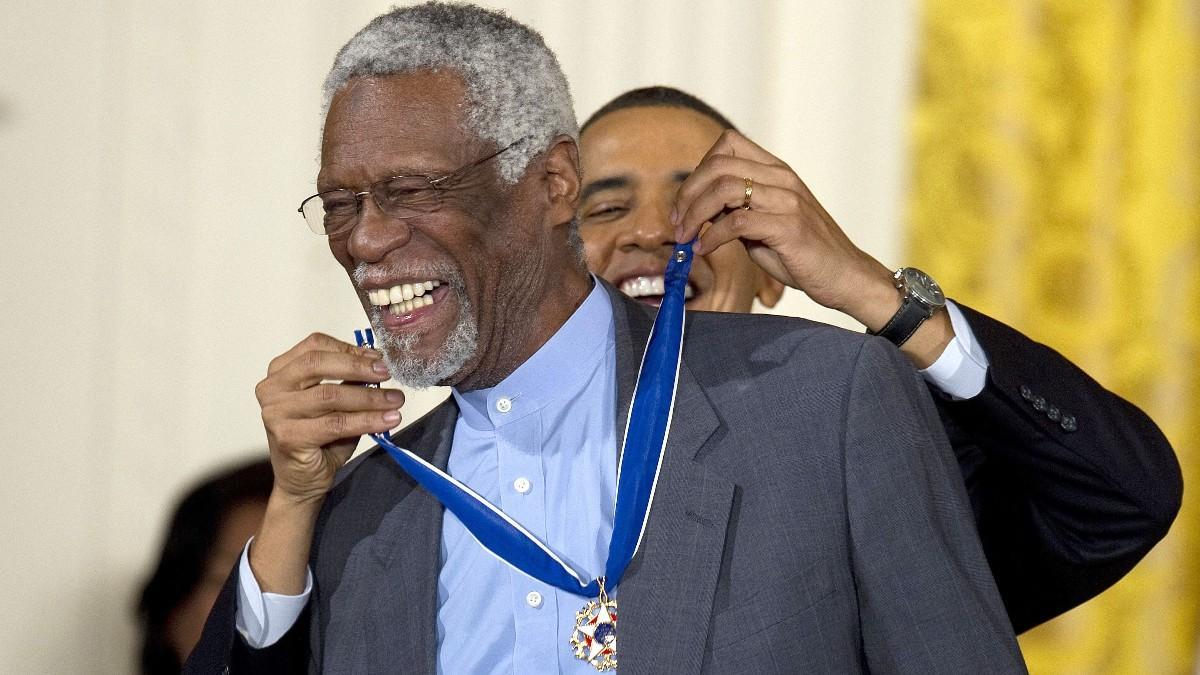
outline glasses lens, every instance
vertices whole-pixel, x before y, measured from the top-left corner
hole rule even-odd
[[[312,196],[303,202],[301,210],[309,229],[318,235],[331,235],[352,227],[357,218],[357,199],[354,193],[348,190],[335,190]]]
[[[421,176],[407,177],[402,176],[391,179],[373,187],[372,192],[378,206],[390,216],[401,218],[437,210],[440,203],[440,190],[432,185],[427,178]]]

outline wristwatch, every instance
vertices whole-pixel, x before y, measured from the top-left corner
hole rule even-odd
[[[899,347],[911,337],[924,321],[933,316],[935,312],[944,307],[946,300],[941,288],[929,275],[914,267],[906,267],[897,270],[893,276],[896,288],[900,291],[903,299],[900,308],[880,330],[872,333],[883,337]]]

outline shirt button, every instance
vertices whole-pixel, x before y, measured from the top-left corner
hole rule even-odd
[[[1046,411],[1046,416],[1052,421],[1057,422],[1060,418],[1061,414],[1059,408],[1052,406]]]
[[[1046,400],[1042,397],[1038,396],[1033,399],[1032,404],[1034,409],[1040,412],[1045,410],[1047,406]]]
[[[527,494],[531,489],[531,482],[526,477],[520,477],[513,481],[513,488],[518,492],[522,494]]]
[[[1077,430],[1077,423],[1076,418],[1070,415],[1064,415],[1060,423],[1063,430],[1067,432],[1073,432]]]
[[[495,406],[496,410],[501,413],[506,413],[510,411],[512,407],[512,403],[510,399],[506,397],[502,397],[496,401]]]
[[[1021,385],[1019,390],[1020,394],[1023,399],[1028,401],[1033,398],[1033,394],[1030,388],[1025,385]]]
[[[527,604],[532,608],[539,608],[543,602],[543,598],[542,594],[536,591],[532,591],[527,594],[526,599]]]

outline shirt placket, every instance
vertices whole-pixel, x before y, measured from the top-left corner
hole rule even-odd
[[[543,542],[548,540],[545,493],[546,477],[541,455],[542,437],[539,417],[536,413],[522,415],[517,402],[502,398],[492,407],[494,419],[497,414],[511,418],[501,421],[497,428],[498,462],[501,508]],[[511,603],[516,631],[514,658],[514,672],[538,672],[547,663],[555,662],[558,649],[567,649],[566,644],[558,645],[558,602],[552,587],[509,567]]]

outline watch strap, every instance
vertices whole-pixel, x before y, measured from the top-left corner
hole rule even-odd
[[[910,295],[905,294],[900,308],[880,330],[874,333],[890,341],[898,347],[903,345],[916,331],[924,321],[930,317],[930,311]]]

